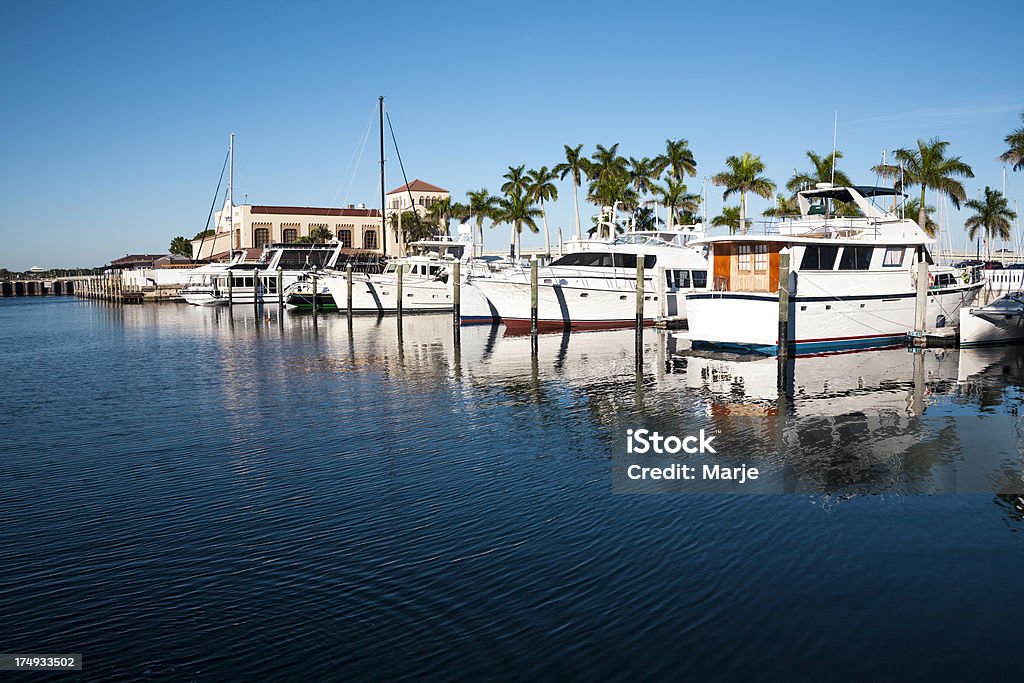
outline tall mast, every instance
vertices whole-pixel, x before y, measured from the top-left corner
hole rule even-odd
[[[381,247],[383,256],[387,256],[386,245],[386,228],[385,211],[386,205],[385,188],[384,125],[384,113],[383,96],[379,96],[379,123],[380,133],[379,137],[380,157],[380,179],[381,201]]]
[[[234,240],[233,217],[233,143],[234,135],[233,131],[229,133],[229,159],[228,208],[229,256],[229,264],[233,259],[233,246]]]

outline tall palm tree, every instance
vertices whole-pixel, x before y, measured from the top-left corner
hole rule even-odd
[[[935,206],[926,206],[925,210],[926,218],[926,223],[923,230],[930,236],[934,238],[938,230],[938,225],[932,217],[932,215],[935,211]],[[904,204],[904,211],[906,215],[919,215],[920,209],[920,201],[916,198],[910,198]]]
[[[525,175],[525,165],[521,165],[514,167],[510,165],[507,172],[502,176],[507,181],[501,185],[501,191],[506,194],[524,193],[527,182]]]
[[[965,227],[968,231],[968,239],[973,241],[980,229],[990,246],[994,238],[1008,239],[1011,235],[1011,223],[1016,217],[1016,213],[1009,209],[1007,200],[999,191],[986,186],[982,198],[965,202],[965,206],[975,212],[965,222]]]
[[[521,233],[524,225],[530,228],[534,233],[538,232],[535,218],[542,213],[534,204],[529,195],[525,191],[508,193],[500,200],[498,218],[499,222],[507,223],[513,226],[513,239],[515,258],[519,258],[521,254]]]
[[[550,245],[550,235],[546,218],[545,201],[553,201],[557,200],[558,191],[554,181],[558,176],[545,165],[538,169],[527,172],[527,183],[526,190],[531,199],[539,203],[543,222],[545,245],[545,255],[549,258],[551,254]]]
[[[443,236],[449,234],[450,222],[452,218],[459,217],[455,214],[461,213],[461,205],[457,203],[453,203],[450,197],[446,197],[435,200],[427,210],[427,214],[436,221],[438,228],[439,234]]]
[[[833,183],[839,186],[849,186],[853,184],[850,179],[845,173],[834,168],[835,162],[843,157],[842,153],[837,150],[825,156],[821,156],[808,149],[805,153],[813,167],[810,171],[802,172],[796,172],[787,183],[786,188],[793,193],[808,187],[812,188],[818,183]]]
[[[627,162],[630,181],[633,187],[641,197],[651,192],[660,174],[656,161],[646,157],[639,159],[630,156]]]
[[[483,226],[484,219],[493,219],[498,207],[498,198],[490,194],[484,187],[479,190],[467,192],[468,205],[467,210],[468,217],[475,217],[476,228],[479,239],[479,244],[482,252],[484,241]]]
[[[746,232],[746,193],[752,193],[767,199],[775,192],[776,186],[771,180],[761,174],[765,169],[765,165],[758,156],[745,152],[740,157],[731,156],[726,159],[727,171],[719,173],[712,177],[712,183],[726,188],[723,194],[723,201],[728,199],[731,194],[740,193],[740,226]]]
[[[936,138],[926,141],[920,138],[917,142],[917,149],[909,149],[903,148],[895,150],[894,157],[898,163],[894,164],[880,164],[871,169],[883,177],[890,178],[902,189],[907,186],[921,186],[918,223],[923,231],[927,222],[925,212],[926,192],[929,188],[939,194],[947,196],[956,208],[960,209],[960,203],[966,199],[966,192],[962,184],[956,180],[957,177],[974,178],[974,173],[970,166],[961,160],[961,157],[946,157],[946,150],[950,143]]]
[[[688,173],[692,178],[696,176],[697,165],[693,154],[686,139],[673,140],[665,139],[666,151],[656,159],[658,174],[667,169],[669,173],[676,181],[681,182]]]
[[[591,158],[587,173],[590,183],[588,189],[588,199],[600,206],[612,206],[612,219],[614,223],[615,203],[620,202],[632,206],[637,204],[635,191],[631,187],[628,163],[626,159],[616,154],[619,146],[617,142],[608,148],[598,144]]]
[[[553,172],[559,174],[559,179],[564,180],[567,175],[572,176],[574,188],[574,203],[576,222],[576,238],[581,239],[581,228],[578,198],[578,189],[582,183],[582,179],[588,175],[589,161],[582,153],[583,145],[581,144],[574,147],[564,145],[565,157],[566,161],[558,164],[553,168]]]
[[[728,227],[731,235],[736,233],[741,223],[741,215],[740,206],[723,206],[722,213],[711,220],[712,227]]]
[[[668,209],[668,221],[665,229],[671,230],[677,215],[677,211],[692,213],[698,211],[700,198],[697,194],[688,193],[686,185],[670,176],[663,185],[655,185],[653,189],[655,194]]]
[[[1012,164],[1012,170],[1017,171],[1024,169],[1024,126],[1017,128],[1005,137],[1005,141],[1008,146],[1008,150],[998,157],[1006,163]],[[1020,114],[1021,121],[1024,123],[1024,110]]]

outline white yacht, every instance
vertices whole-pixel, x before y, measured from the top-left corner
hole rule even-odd
[[[960,316],[960,346],[965,347],[1019,343],[1024,341],[1024,291],[1015,291],[1003,295],[981,307],[965,307]]]
[[[801,215],[770,225],[766,233],[715,237],[696,241],[708,247],[713,274],[706,291],[687,295],[688,332],[678,334],[695,345],[771,354],[778,353],[780,253],[785,250],[790,254],[788,340],[798,354],[819,353],[902,344],[915,325],[916,286],[915,263],[921,258],[929,264],[926,322],[927,329],[958,326],[961,306],[972,302],[981,285],[970,282],[967,271],[933,265],[928,247],[934,242],[911,220],[902,218],[873,203],[872,198],[894,196],[894,189],[876,187],[834,187],[826,183],[797,194]],[[834,214],[835,202],[853,203],[861,215],[849,217]]]
[[[652,324],[658,318],[666,316],[686,317],[685,301],[682,295],[706,287],[708,264],[701,251],[690,246],[689,239],[703,234],[698,226],[666,231],[630,232],[613,241],[597,240],[571,241],[568,246],[572,250],[538,271],[538,329],[544,331],[567,329],[609,329],[634,325],[636,321],[637,261],[642,257],[645,270],[643,316],[645,324]],[[480,291],[495,309],[510,332],[527,331],[531,325],[531,286],[529,269],[515,269],[502,276],[484,278],[470,277],[468,288]]]
[[[245,260],[246,251],[236,251],[228,262],[208,264],[195,269],[181,291],[182,298],[189,304],[200,306],[213,306],[228,305],[229,300],[235,304],[251,304],[255,301],[273,303],[278,299],[278,272],[280,268],[284,289],[288,287],[303,277],[313,268],[321,269],[333,267],[337,262],[341,249],[340,243],[323,244],[271,244],[265,247],[260,256],[254,261]],[[232,280],[229,292],[229,276]]]
[[[353,273],[352,302],[353,313],[389,313],[397,311],[398,293],[398,271],[402,267],[402,309],[407,313],[452,311],[454,291],[452,276],[454,262],[460,262],[460,278],[464,284],[472,270],[479,277],[511,267],[505,260],[498,263],[477,259],[469,259],[466,250],[471,243],[446,239],[414,241],[408,245],[411,255],[390,261],[381,274]],[[492,322],[494,313],[486,299],[479,292],[468,287],[460,287],[460,314],[463,322]],[[334,269],[324,276],[323,282],[340,312],[347,309],[347,274]]]

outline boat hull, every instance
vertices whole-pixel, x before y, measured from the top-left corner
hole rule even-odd
[[[1020,343],[1024,342],[1024,317],[1019,315],[987,316],[974,315],[969,309],[961,313],[960,328],[960,347],[970,347]]]
[[[404,279],[402,287],[402,313],[435,312],[449,312],[453,310],[453,286],[442,280]],[[397,312],[398,292],[397,280],[392,279],[364,277],[352,279],[352,313],[388,314]],[[485,323],[494,323],[495,310],[480,292],[464,284],[460,289],[460,307],[461,319],[464,324]],[[323,281],[337,305],[338,310],[347,311],[347,279],[343,276],[326,276]]]
[[[901,292],[889,294],[854,295],[839,297],[793,297],[790,301],[788,335],[796,354],[811,354],[902,345],[908,332],[914,329],[916,299],[914,293]],[[685,335],[695,346],[742,352],[753,352],[771,355],[778,353],[779,303],[777,294],[707,292],[686,297],[690,331]],[[974,300],[978,286],[966,286],[929,293],[926,320],[927,328],[957,327],[960,321],[960,306]]]

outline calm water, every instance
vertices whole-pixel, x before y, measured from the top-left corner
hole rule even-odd
[[[629,681],[657,676],[884,678],[1019,675],[1024,554],[1018,414],[1024,377],[1024,350],[912,354],[895,350],[796,360],[789,395],[778,396],[776,362],[676,353],[664,333],[647,332],[644,373],[635,374],[631,332],[541,336],[533,358],[529,338],[507,338],[501,328],[465,328],[457,352],[447,316],[407,317],[400,337],[394,320],[356,319],[350,328],[344,316],[257,319],[248,307],[228,312],[169,305],[120,308],[58,298],[0,300],[0,435],[0,652],[82,652],[87,680],[539,679],[599,676]],[[641,426],[679,433],[714,426],[733,454],[785,475],[787,495],[613,494],[612,472],[623,451],[625,428]]]

